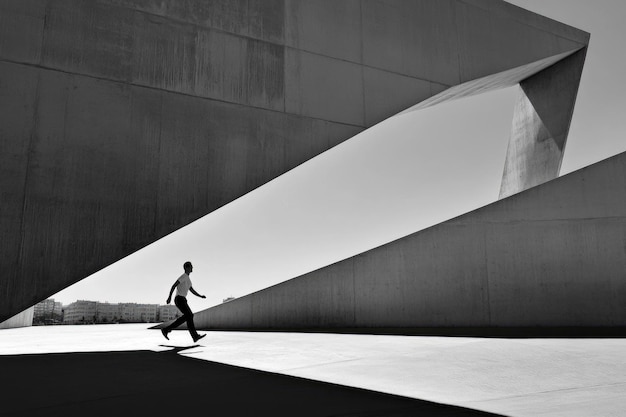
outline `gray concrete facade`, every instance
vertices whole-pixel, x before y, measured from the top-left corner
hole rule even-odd
[[[448,97],[471,93],[477,82],[483,87],[520,82],[584,50],[590,37],[586,33],[496,0],[347,0],[343,1],[265,0],[191,0],[166,2],[154,0],[10,0],[0,3],[0,189],[2,205],[0,216],[0,322],[24,309],[237,198],[372,125],[412,105],[448,92]],[[570,90],[577,86],[575,75],[567,77]],[[557,105],[572,106],[571,97],[565,97]],[[534,140],[538,135],[513,135]],[[515,177],[535,174],[527,170]],[[532,114],[525,106],[519,112]]]
[[[372,329],[381,328],[626,326],[626,278],[626,152],[617,156],[501,200],[477,210],[364,253],[294,279],[198,313],[194,316],[196,327],[208,329]]]
[[[15,315],[12,317],[0,323],[0,329],[14,328],[23,327],[28,327],[32,326],[33,322],[34,312],[34,307],[30,307],[24,311]]]
[[[582,49],[542,71],[520,82],[519,89],[501,186],[500,199],[558,177],[559,173],[584,62],[586,49]]]

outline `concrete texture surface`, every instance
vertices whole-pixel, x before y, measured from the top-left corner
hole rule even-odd
[[[598,163],[380,247],[294,279],[197,313],[195,323],[199,329],[325,329],[356,328],[485,327],[626,326],[626,279],[626,152]]]
[[[400,113],[403,114],[416,111],[448,101],[463,97],[467,97],[484,93],[500,89],[514,86],[525,80],[530,78],[561,61],[580,50],[581,48],[572,50],[561,53],[500,72],[492,74],[450,87],[408,108]]]
[[[323,1],[269,0],[248,1],[192,0],[177,2],[122,0],[6,0],[0,6],[0,188],[3,209],[0,215],[0,272],[0,317],[1,321],[235,199],[399,111],[448,88],[494,74],[540,63],[555,62],[555,58],[587,46],[589,34],[497,1],[478,2],[462,0]]]
[[[406,113],[419,110],[461,97],[471,96],[520,84],[518,98],[514,113],[499,197],[503,198],[527,189],[558,177],[571,121],[586,54],[586,48],[578,48],[517,67],[472,80],[449,88],[401,112]]]
[[[621,415],[626,403],[626,342],[624,338],[549,338],[527,339],[361,335],[311,333],[265,333],[209,332],[198,346],[192,343],[187,332],[171,332],[169,342],[157,331],[147,329],[145,324],[125,325],[63,326],[2,330],[1,334],[0,361],[5,377],[13,381],[3,387],[3,412],[7,415],[106,415],[113,410],[162,413],[174,411],[176,396],[188,411],[234,415],[353,415],[357,416],[390,415],[468,416],[499,415],[514,417],[537,416],[605,417]],[[45,388],[25,395],[22,385],[34,378]]]
[[[499,197],[503,198],[556,178],[559,174],[584,63],[586,47],[546,69],[524,80],[520,84],[517,103],[514,112],[512,127]]]
[[[20,313],[19,313],[8,319],[3,322],[0,322],[0,329],[16,328],[32,326],[33,320],[34,311],[34,307],[31,307]]]

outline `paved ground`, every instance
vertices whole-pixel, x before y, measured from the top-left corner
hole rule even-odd
[[[512,416],[626,416],[626,338],[542,339],[516,339],[288,333],[209,332],[199,345],[194,345],[186,331],[173,332],[167,342],[157,330],[149,330],[147,324],[37,327],[0,331],[0,368],[2,372],[3,415],[85,415],[110,415],[117,409],[160,415],[175,411],[174,396],[194,399],[190,411],[214,412],[218,415],[379,416],[421,415],[432,416],[478,416],[494,414]]]

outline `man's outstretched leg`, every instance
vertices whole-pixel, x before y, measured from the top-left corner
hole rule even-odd
[[[178,319],[184,319],[187,323],[188,330],[195,343],[206,335],[199,335],[196,330],[193,319],[193,314],[191,310],[188,305],[187,301],[185,297],[177,296],[175,299],[175,304],[184,315]]]
[[[168,333],[172,331],[172,330],[180,325],[184,322],[186,321],[186,317],[183,315],[175,320],[174,322],[164,328],[160,329],[164,337],[168,340],[169,340]]]

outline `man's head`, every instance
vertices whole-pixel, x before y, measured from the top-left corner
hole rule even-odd
[[[190,273],[193,271],[193,266],[191,262],[187,261],[188,262],[185,262],[183,266],[185,271],[185,273],[189,274]]]

